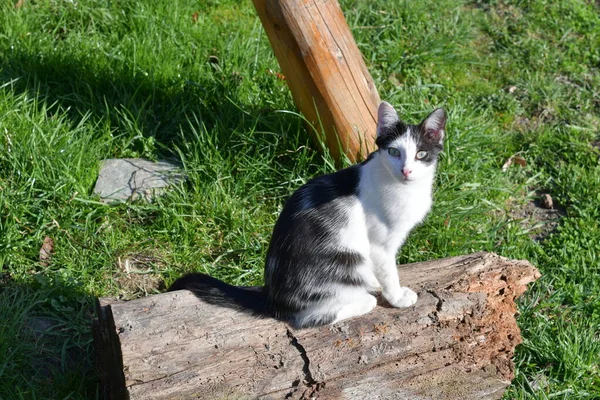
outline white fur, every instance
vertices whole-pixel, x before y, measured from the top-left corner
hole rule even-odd
[[[374,297],[368,291],[381,286],[383,296],[394,307],[409,307],[417,301],[417,294],[409,288],[400,286],[396,265],[396,254],[413,228],[422,221],[431,208],[432,202],[432,186],[436,166],[414,160],[418,149],[407,132],[390,145],[401,150],[401,158],[393,157],[383,151],[378,152],[361,170],[359,193],[359,201],[353,204],[348,213],[349,219],[347,227],[340,232],[339,243],[340,247],[357,251],[365,258],[366,264],[358,268],[358,272],[369,287],[354,287],[342,286],[335,288],[336,298],[319,305],[313,312],[319,309],[337,312],[337,321],[370,312],[375,305]],[[404,167],[412,170],[408,180],[402,173]]]
[[[417,147],[408,131],[389,145],[400,150],[401,157],[393,157],[388,154],[382,154],[383,158],[382,163],[390,174],[395,177],[402,183],[407,180],[421,183],[431,188],[435,172],[435,165],[429,165],[416,159]],[[403,168],[412,171],[407,178],[402,172]]]
[[[365,216],[363,208],[360,202],[353,202],[347,213],[348,223],[346,227],[340,230],[339,237],[339,247],[360,253],[364,257],[368,257],[369,251],[369,242],[368,233],[364,228],[366,224]]]
[[[415,160],[417,149],[409,134],[404,134],[390,145],[401,150],[401,158],[393,157],[384,152],[379,152],[375,159],[365,165],[362,172],[359,191],[365,214],[366,226],[371,247],[371,260],[373,271],[382,287],[382,294],[391,305],[398,307],[406,307],[415,303],[418,297],[411,289],[400,287],[395,258],[398,250],[403,244],[411,230],[425,218],[432,205],[432,188],[436,165],[429,165]],[[404,167],[412,170],[408,180],[402,173]]]
[[[377,305],[377,298],[362,287],[337,285],[328,288],[336,293],[336,296],[320,302],[296,314],[294,318],[294,324],[297,326],[304,326],[306,322],[315,316],[336,314],[336,317],[332,323],[338,322],[342,320],[370,312]]]

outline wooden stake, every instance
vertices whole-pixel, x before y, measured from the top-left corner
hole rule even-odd
[[[380,101],[378,93],[337,1],[333,0],[253,0],[256,9],[298,108],[313,127],[311,131],[315,140],[323,142],[336,160],[340,159],[342,151],[352,162],[362,159],[373,149],[376,130],[377,108]]]

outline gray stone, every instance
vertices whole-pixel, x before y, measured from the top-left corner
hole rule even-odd
[[[182,181],[185,177],[181,169],[176,165],[166,161],[153,162],[145,159],[108,159],[103,161],[95,187],[93,192],[100,196],[103,202],[108,203],[123,201],[131,201],[140,198],[150,200],[155,196],[161,194],[167,187]]]

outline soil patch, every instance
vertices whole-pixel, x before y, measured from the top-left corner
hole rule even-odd
[[[9,284],[11,281],[12,280],[9,274],[7,273],[0,273],[0,288],[5,286]]]
[[[530,230],[529,235],[534,241],[541,241],[547,237],[558,225],[560,218],[566,215],[564,208],[553,203],[554,208],[546,208],[541,195],[536,199],[531,201],[520,207],[511,210],[509,216],[514,220],[520,220],[523,226]]]
[[[165,290],[165,284],[160,272],[164,270],[165,262],[160,256],[154,254],[140,253],[133,253],[118,258],[117,262],[118,272],[115,281],[120,288],[120,294],[119,298],[123,300],[129,300],[161,292]]]

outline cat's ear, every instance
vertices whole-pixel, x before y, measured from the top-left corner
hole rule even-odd
[[[424,137],[432,141],[440,143],[443,141],[446,121],[447,117],[445,110],[439,107],[429,114],[420,124],[422,132]]]
[[[388,128],[394,126],[400,120],[396,111],[392,105],[384,101],[379,105],[378,112],[377,133],[377,137],[381,136]]]

